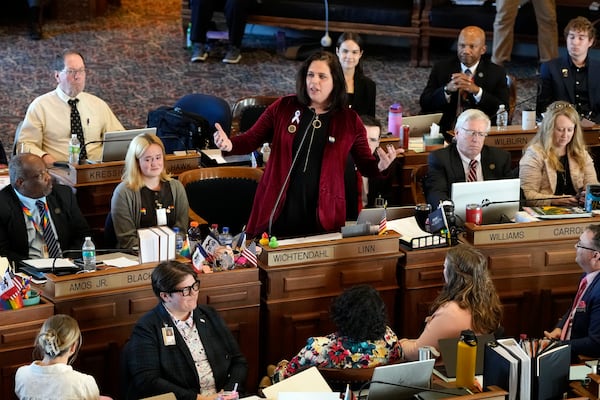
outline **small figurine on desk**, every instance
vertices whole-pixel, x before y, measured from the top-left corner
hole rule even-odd
[[[264,247],[265,245],[266,247],[269,243],[269,236],[265,231],[262,235],[261,239],[259,240],[259,244]]]

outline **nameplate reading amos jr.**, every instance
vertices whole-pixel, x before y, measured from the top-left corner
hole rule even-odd
[[[392,234],[386,237],[379,237],[367,236],[361,237],[365,240],[358,240],[346,241],[346,239],[342,239],[338,241],[328,242],[322,245],[316,245],[313,243],[308,243],[304,246],[295,246],[291,248],[266,249],[261,255],[261,261],[268,266],[283,266],[288,265],[331,261],[335,259],[355,258],[363,258],[383,255],[388,254],[398,254],[399,250],[399,235]]]
[[[576,219],[578,220],[567,223],[560,223],[545,225],[538,225],[537,223],[523,224],[515,224],[513,228],[506,228],[511,225],[506,225],[501,228],[495,229],[491,226],[487,229],[480,227],[472,230],[467,228],[467,237],[472,244],[476,245],[493,244],[520,243],[533,241],[550,240],[577,239],[580,236],[588,225],[597,221],[593,219]]]
[[[53,280],[49,279],[43,289],[45,293],[49,297],[54,299],[67,296],[73,296],[137,286],[146,285],[151,286],[151,275],[154,265],[146,267],[135,267],[119,269],[110,269],[111,273],[99,273],[95,272],[83,274],[78,274],[70,276],[66,279],[62,277]]]

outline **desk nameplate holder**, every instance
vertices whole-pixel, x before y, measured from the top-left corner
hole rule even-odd
[[[382,235],[362,236],[342,239],[334,241],[316,242],[310,242],[279,247],[274,249],[264,247],[259,259],[264,266],[271,267],[276,267],[297,264],[301,262],[309,262],[313,263],[328,262],[335,260],[368,258],[374,255],[399,254],[399,241],[400,235],[389,230],[386,234]]]
[[[509,243],[517,243],[572,239],[578,239],[588,225],[595,224],[600,222],[600,218],[592,217],[587,218],[580,218],[522,223],[493,224],[480,226],[469,223],[465,223],[466,235],[467,241],[474,245],[504,244]]]
[[[102,163],[81,165],[69,165],[69,168],[55,168],[51,170],[51,174],[57,178],[61,183],[73,186],[87,185],[91,185],[103,182],[120,182],[124,169],[124,161],[115,161]],[[173,175],[177,175],[184,171],[192,169],[198,168],[201,156],[197,153],[179,156],[170,154],[165,157],[165,164],[166,170]]]

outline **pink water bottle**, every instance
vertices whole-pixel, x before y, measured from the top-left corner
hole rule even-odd
[[[396,103],[391,105],[389,109],[388,120],[388,132],[392,134],[395,137],[400,137],[402,126],[402,111],[403,111],[401,103]]]

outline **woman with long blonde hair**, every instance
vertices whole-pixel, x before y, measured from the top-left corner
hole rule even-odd
[[[581,127],[579,114],[574,106],[564,101],[556,101],[548,106],[538,132],[528,145],[519,164],[519,176],[521,180],[521,187],[527,200],[534,205],[575,206],[583,204],[586,185],[598,183],[593,161],[586,148]]]

